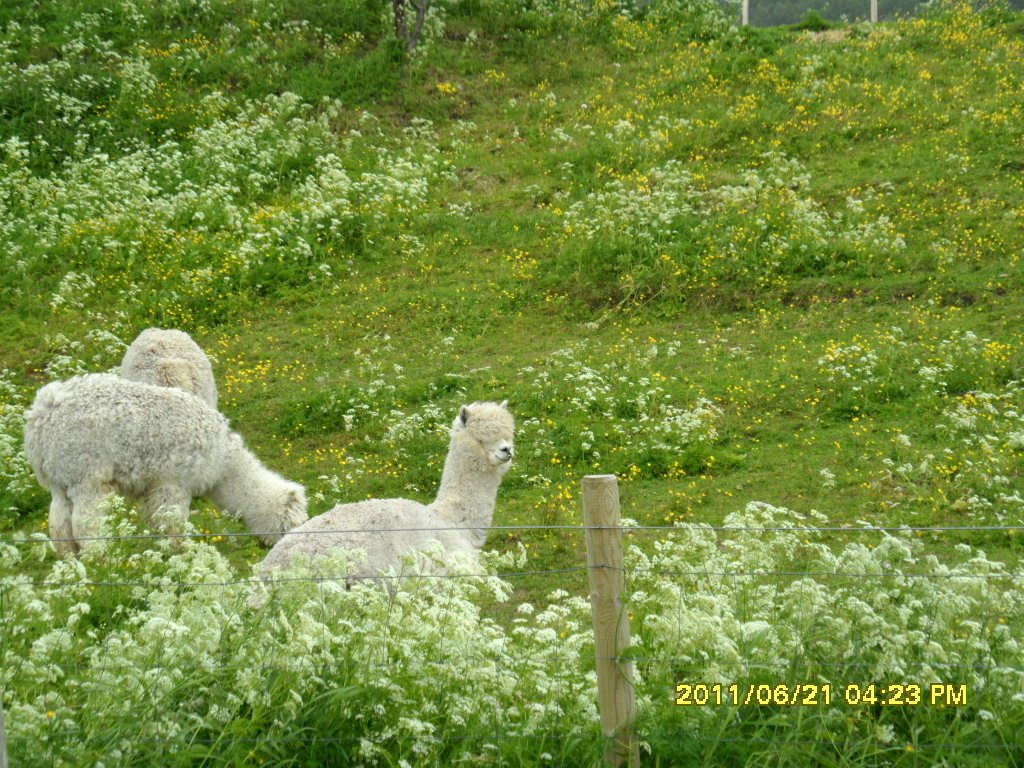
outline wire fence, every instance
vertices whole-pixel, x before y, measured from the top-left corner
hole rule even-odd
[[[798,24],[807,20],[809,12],[828,22],[836,23],[866,21],[890,21],[900,18],[919,16],[936,7],[937,3],[918,0],[734,0],[729,11],[734,13],[736,4],[740,5],[739,16],[741,23],[762,27]],[[1024,0],[1008,0],[1007,6],[1016,10],[1024,10]],[[991,4],[981,0],[973,4],[980,6]],[[807,25],[810,30],[816,28],[813,22]]]
[[[616,526],[591,526],[576,524],[506,525],[493,525],[487,529],[492,532],[539,532],[566,531],[584,533],[589,530],[620,529],[626,534],[638,534],[647,532],[670,533],[690,528],[720,533],[775,533],[782,532],[823,534],[828,533],[931,533],[938,534],[955,532],[994,533],[1013,533],[1024,532],[1024,525],[1009,524],[989,525],[949,525],[931,526],[897,525],[882,526],[865,523],[855,526],[846,525],[840,526],[773,525],[757,526],[697,523],[682,523],[671,525],[642,525],[628,523]],[[160,533],[145,533],[126,535],[97,535],[72,538],[46,536],[41,534],[0,538],[0,544],[15,545],[43,545],[75,541],[80,543],[161,540],[202,540],[235,538],[256,539],[269,536],[290,537],[305,537],[338,534],[367,533],[364,528],[326,528],[315,531],[243,531]],[[436,532],[465,532],[478,529],[454,526],[444,526],[374,529],[381,533]]]
[[[820,733],[805,724],[816,719],[834,732],[837,707],[863,751],[894,755],[912,748],[917,756],[958,750],[1007,764],[1024,763],[1024,745],[1005,734],[1005,722],[1024,723],[1024,693],[1015,703],[1006,690],[1024,691],[1022,653],[1011,646],[1024,646],[1024,568],[979,558],[973,549],[960,557],[906,556],[907,569],[869,558],[888,542],[943,541],[947,550],[970,535],[1003,536],[1011,546],[1024,524],[919,526],[748,524],[627,525],[615,524],[492,526],[497,533],[576,533],[586,538],[587,557],[556,568],[501,567],[402,571],[369,577],[349,572],[284,574],[271,581],[235,573],[201,579],[170,572],[139,578],[107,568],[96,578],[86,569],[0,571],[0,684],[0,767],[23,765],[66,763],[62,746],[94,742],[89,696],[55,696],[63,680],[92,691],[100,680],[120,680],[127,698],[165,678],[177,680],[161,697],[183,695],[182,660],[171,645],[142,661],[51,638],[74,629],[66,620],[80,600],[92,600],[92,632],[137,631],[154,593],[217,595],[225,619],[220,650],[197,673],[211,690],[259,678],[270,693],[315,677],[323,697],[375,677],[416,685],[417,670],[433,667],[445,679],[465,676],[467,647],[457,631],[462,596],[476,595],[495,646],[486,655],[492,691],[521,691],[517,705],[492,701],[497,709],[567,710],[558,716],[545,713],[536,729],[494,719],[485,738],[453,721],[412,742],[475,754],[515,743],[540,754],[570,754],[582,743],[596,743],[606,765],[636,764],[642,742],[664,763],[673,764],[674,754],[778,745],[774,730],[787,710],[800,712],[788,726],[788,748],[821,746]],[[306,724],[296,732],[258,734],[200,724],[163,735],[142,727],[131,739],[133,750],[168,755],[187,750],[249,749],[255,754],[274,755],[276,750],[374,755],[366,733],[344,734]],[[311,593],[324,639],[308,658],[237,654],[231,634],[276,614],[279,590]],[[568,652],[583,631],[568,614],[541,627],[517,607],[554,588],[591,598],[593,628],[586,652]],[[333,636],[360,620],[360,602],[331,603],[342,593],[380,596],[380,634],[359,641],[380,644],[372,653],[331,656],[347,646]],[[428,585],[415,594],[437,611],[437,632],[410,655],[400,650],[402,625],[415,613],[397,597],[409,581]],[[28,615],[18,607],[16,591],[65,596],[33,642],[20,642]],[[85,542],[130,545],[139,553],[155,540],[217,541],[262,535],[257,532],[190,533],[91,537]],[[883,615],[903,622],[911,645],[900,649],[868,620]],[[580,726],[566,702],[582,691],[598,701],[597,718]],[[362,683],[370,720],[391,718],[384,692]],[[50,658],[45,680],[30,672],[44,642],[64,643],[68,653]],[[30,710],[57,700],[43,739],[22,721]],[[489,601],[481,591],[444,592],[496,579],[515,597]],[[7,548],[47,547],[57,540],[37,536],[0,538]],[[554,626],[555,639],[523,651],[516,643],[526,629],[538,636]],[[909,685],[917,698],[897,719],[879,708],[904,706]],[[596,614],[605,589],[612,612],[604,627]],[[617,562],[595,551],[598,538],[618,549]],[[378,534],[469,530],[453,528],[399,528]],[[758,557],[791,545],[798,549],[766,564]],[[317,703],[303,702],[298,714],[316,723]],[[546,682],[532,688],[521,681],[542,667]],[[602,691],[601,664],[610,669],[614,693]],[[870,605],[859,621],[844,613],[857,602]],[[192,707],[201,695],[193,690],[179,706]],[[972,735],[962,737],[953,722],[963,720]],[[823,547],[838,554],[826,567]],[[808,629],[802,637],[790,636],[797,624]],[[444,700],[441,686],[426,696]],[[892,618],[920,610],[915,619]],[[341,528],[317,534],[364,531]],[[29,696],[19,686],[30,677]],[[1010,594],[1019,603],[999,605]]]

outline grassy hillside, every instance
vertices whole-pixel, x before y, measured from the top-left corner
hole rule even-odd
[[[841,525],[979,526],[989,529],[910,536],[916,555],[954,569],[987,556],[1019,571],[1024,413],[1021,255],[1024,243],[1024,22],[1018,12],[949,5],[913,21],[825,30],[735,29],[712,2],[668,2],[621,14],[619,5],[477,0],[435,5],[419,50],[408,56],[391,36],[386,5],[375,0],[189,0],[110,3],[12,1],[0,6],[0,535],[7,539],[46,529],[47,498],[21,456],[22,412],[45,381],[114,367],[133,336],[149,325],[184,328],[214,357],[223,410],[265,463],[308,487],[312,513],[371,495],[431,499],[444,457],[447,426],[464,401],[508,398],[519,424],[517,461],[499,493],[496,525],[580,524],[579,480],[585,473],[615,472],[622,483],[624,514],[646,525],[764,520],[746,504],[763,501],[788,525],[798,519]],[[1024,756],[1008,737],[1024,720],[1024,704],[1007,696],[955,715],[925,709],[807,724],[793,716],[695,718],[660,701],[647,708],[654,756],[663,763],[754,764],[769,746],[787,744],[791,764],[931,764],[953,743],[950,765],[1019,764]],[[1013,675],[988,689],[1019,683],[1024,615],[1019,584],[995,579],[1006,592],[984,596],[1003,606],[982,618],[984,644]],[[488,545],[511,556],[523,545],[532,572],[584,563],[582,536],[568,530],[493,531]],[[265,550],[238,536],[214,543],[223,579],[245,573]],[[556,587],[584,594],[584,572],[519,578],[517,598],[542,603]],[[582,760],[571,740],[501,754],[528,765],[544,752]],[[23,705],[47,714],[50,687],[11,679]],[[235,721],[217,743],[243,765],[247,731]],[[204,532],[243,530],[204,505],[194,519]],[[820,542],[832,553],[864,544],[846,533]],[[835,739],[829,756],[807,758],[801,743]],[[797,545],[787,556],[802,567],[825,556]],[[396,738],[385,747],[396,761],[419,741]],[[301,705],[289,727],[323,728]],[[859,664],[896,653],[861,643]],[[19,570],[40,575],[55,567],[52,554]],[[257,744],[253,754],[271,763],[285,758]],[[919,599],[922,605],[949,602],[956,591]],[[250,702],[252,724],[274,720]],[[28,649],[52,616],[22,638]],[[659,606],[638,600],[637,611],[656,616]],[[742,745],[722,736],[744,726]],[[635,536],[648,552],[656,535]]]

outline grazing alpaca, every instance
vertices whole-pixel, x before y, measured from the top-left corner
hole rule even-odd
[[[128,348],[121,363],[120,374],[125,379],[161,386],[178,388],[197,396],[213,408],[217,407],[217,388],[209,359],[188,334],[182,331],[150,328],[141,332]]]
[[[178,389],[125,380],[111,374],[89,374],[43,386],[25,417],[25,453],[39,480],[51,493],[50,534],[60,555],[80,550],[80,540],[94,534],[97,508],[106,495],[113,492],[139,500],[148,521],[159,508],[175,504],[186,517],[193,496],[206,496],[221,508],[240,517],[249,529],[260,533],[268,545],[307,518],[304,488],[265,468],[244,445],[242,438],[231,430],[225,417],[199,399]]]
[[[475,403],[463,407],[452,425],[450,446],[436,500],[428,505],[404,499],[378,499],[339,505],[299,526],[273,546],[261,566],[261,573],[265,579],[276,570],[287,567],[296,555],[306,556],[315,570],[315,560],[336,548],[366,550],[367,560],[348,577],[374,577],[389,568],[399,569],[404,554],[429,549],[433,541],[439,542],[447,553],[477,553],[482,547],[492,520],[498,487],[513,458],[514,422],[504,403]]]

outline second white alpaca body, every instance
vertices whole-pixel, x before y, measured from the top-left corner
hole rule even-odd
[[[316,561],[336,549],[366,551],[366,560],[344,576],[359,578],[372,578],[389,569],[400,570],[403,558],[408,552],[429,550],[436,540],[449,555],[459,553],[475,554],[482,548],[492,521],[498,488],[514,456],[514,420],[504,403],[474,403],[461,409],[452,426],[450,446],[436,499],[428,505],[405,499],[375,499],[339,505],[299,526],[274,545],[261,566],[261,573],[266,579],[277,570],[288,567],[296,556],[307,557],[314,572],[318,570]]]
[[[94,534],[98,508],[108,494],[115,493],[139,500],[147,520],[162,507],[175,506],[187,516],[193,496],[207,497],[224,510],[241,518],[250,530],[261,534],[267,545],[307,519],[305,489],[266,468],[245,446],[241,437],[231,430],[225,417],[198,398],[178,389],[131,381],[109,374],[89,374],[43,386],[26,415],[25,453],[39,480],[51,493],[50,534],[59,553],[78,552],[82,540]]]
[[[197,396],[213,408],[217,407],[218,393],[211,364],[205,353],[187,333],[172,329],[148,328],[141,332],[127,349],[121,363],[120,374],[125,379],[161,386],[178,388]]]

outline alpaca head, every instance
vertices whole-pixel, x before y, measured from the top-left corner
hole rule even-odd
[[[264,466],[244,445],[242,438],[236,432],[228,435],[229,446],[224,462],[225,470],[218,483],[209,490],[209,498],[226,512],[240,519],[250,531],[260,534],[260,540],[271,546],[280,539],[282,533],[289,531],[307,520],[307,502],[304,488]]]
[[[217,391],[211,364],[205,353],[188,334],[180,330],[149,328],[140,333],[127,349],[121,363],[120,374],[123,378],[155,385],[182,389],[200,398],[213,408],[217,408]]]
[[[282,534],[293,529],[308,519],[305,491],[302,486],[268,472],[267,482],[252,507],[241,509],[241,516],[248,529],[261,534],[259,538],[270,547],[280,539]]]
[[[514,452],[514,420],[507,408],[507,400],[499,404],[488,402],[471,404],[463,406],[453,424],[452,434],[453,444],[457,443],[477,458],[481,469],[491,469],[502,475],[510,468]]]
[[[154,363],[151,383],[160,386],[177,388],[195,395],[200,395],[202,385],[199,379],[199,371],[193,363],[181,358],[174,357],[159,360]]]

